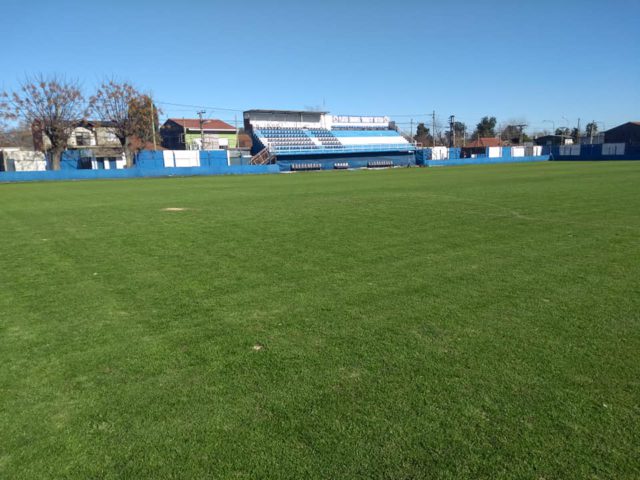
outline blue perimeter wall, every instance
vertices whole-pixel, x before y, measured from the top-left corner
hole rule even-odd
[[[80,151],[72,151],[64,152],[61,162],[61,169],[57,171],[9,172],[0,172],[0,183],[13,182],[48,181],[98,179],[137,178],[146,178],[180,176],[201,176],[235,174],[272,174],[280,171],[277,165],[227,165],[227,151],[204,151],[200,152],[201,167],[164,167],[164,160],[162,151],[142,151],[136,158],[136,162],[133,168],[127,169],[94,170],[86,169],[78,169],[79,163],[82,156]]]
[[[535,156],[512,157],[510,149],[502,149],[503,156],[499,157],[489,157],[486,155],[479,155],[474,158],[460,158],[461,152],[461,148],[449,148],[449,158],[445,160],[431,160],[431,148],[427,148],[416,151],[416,164],[420,166],[427,166],[431,167],[440,166],[479,165],[486,164],[513,163],[535,162],[548,161],[549,155]]]
[[[560,160],[596,161],[613,160],[640,160],[640,145],[625,144],[625,155],[602,155],[602,144],[595,144],[591,145],[587,144],[584,145],[580,145],[580,154],[576,156],[560,154],[561,148],[558,146],[543,146],[543,154],[549,155],[551,160],[557,161]]]
[[[454,158],[446,160],[425,160],[422,165],[431,167],[442,166],[478,165],[489,164],[512,163],[541,162],[550,160],[548,155],[544,156],[507,157],[490,157],[468,158]]]
[[[366,168],[369,162],[384,161],[392,161],[394,166],[411,166],[416,164],[416,156],[412,153],[409,154],[405,153],[392,154],[393,153],[369,153],[365,155],[359,154],[334,156],[332,155],[306,155],[279,157],[277,159],[277,163],[282,171],[291,171],[291,164],[320,164],[323,170],[334,170],[334,163],[348,163],[350,168]]]

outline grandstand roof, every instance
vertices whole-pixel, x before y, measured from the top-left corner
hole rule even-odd
[[[216,119],[203,119],[203,130],[220,130],[236,132],[236,128],[220,120]],[[200,121],[201,120],[197,119],[170,118],[166,121],[171,121],[185,128],[193,130],[200,130]]]
[[[294,114],[325,114],[329,112],[324,111],[300,110],[279,110],[257,109],[251,109],[253,110],[248,110],[243,113],[259,113]]]

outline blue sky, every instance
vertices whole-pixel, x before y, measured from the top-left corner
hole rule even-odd
[[[127,80],[152,93],[168,116],[193,117],[198,109],[170,104],[206,106],[208,116],[231,121],[244,109],[324,107],[335,114],[388,114],[401,123],[424,121],[433,109],[442,122],[452,113],[471,127],[484,115],[495,115],[500,123],[515,119],[528,122],[532,130],[555,126],[574,125],[578,119],[602,121],[607,128],[629,120],[640,120],[640,0],[508,2],[504,1],[466,2],[324,0],[308,1],[152,1],[64,2],[3,0],[0,88],[12,89],[26,73],[59,73],[79,78],[89,92],[105,75]]]

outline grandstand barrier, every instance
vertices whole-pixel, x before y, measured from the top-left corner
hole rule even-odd
[[[386,154],[370,152],[369,154],[363,155],[338,155],[334,156],[318,155],[302,155],[294,157],[278,157],[276,163],[282,171],[291,171],[291,164],[312,163],[316,163],[321,165],[321,169],[326,170],[331,170],[335,169],[337,164],[341,165],[340,169],[348,169],[369,168],[369,162],[384,161],[388,162],[390,166],[401,166],[403,167],[415,165],[415,157],[414,153],[390,153]]]
[[[377,144],[355,145],[318,145],[308,146],[286,145],[279,145],[277,146],[266,144],[272,154],[276,156],[299,155],[311,154],[320,155],[332,155],[362,153],[389,152],[411,152],[415,151],[415,146],[407,143],[403,144]]]

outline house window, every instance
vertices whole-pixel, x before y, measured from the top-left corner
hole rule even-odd
[[[91,135],[87,132],[78,132],[75,134],[76,144],[78,146],[90,146],[91,144]]]

